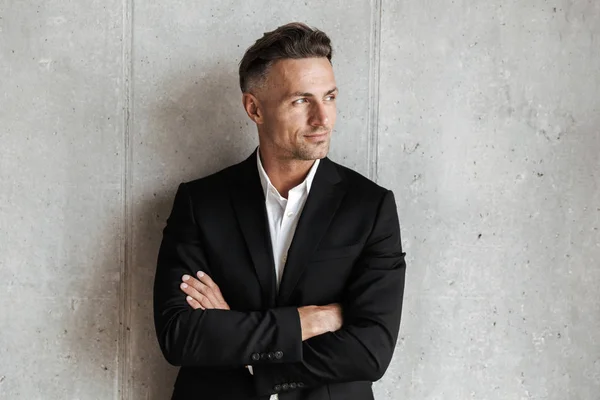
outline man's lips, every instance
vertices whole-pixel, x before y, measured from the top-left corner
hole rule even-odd
[[[325,137],[330,133],[328,132],[322,132],[322,133],[306,135],[303,135],[308,138],[321,138]]]

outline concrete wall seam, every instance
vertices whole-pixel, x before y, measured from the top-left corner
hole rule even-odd
[[[367,163],[368,161],[368,177],[377,183],[378,145],[378,133],[379,95],[380,73],[380,48],[381,26],[381,11],[382,7],[381,0],[373,0],[372,4],[371,23],[371,29],[370,63],[369,72],[370,76],[369,83],[369,111],[368,115],[369,121]]]
[[[122,227],[121,248],[122,254],[120,284],[119,292],[121,309],[119,311],[119,336],[117,356],[118,373],[116,377],[119,394],[118,399],[130,399],[130,349],[131,302],[130,298],[131,288],[131,281],[130,277],[132,260],[132,248],[130,240],[133,236],[132,228],[133,224],[133,206],[131,189],[132,181],[132,157],[131,134],[133,127],[133,31],[133,0],[123,0],[122,69],[123,119],[123,150],[122,197],[123,201],[122,208]]]

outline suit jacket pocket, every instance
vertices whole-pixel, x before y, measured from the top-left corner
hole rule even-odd
[[[316,261],[334,259],[350,257],[356,257],[364,245],[361,243],[351,245],[338,247],[319,249],[310,257],[310,261]]]

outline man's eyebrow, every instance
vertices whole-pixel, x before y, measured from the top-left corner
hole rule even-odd
[[[297,91],[299,92],[294,92],[289,95],[288,97],[314,97],[314,94],[307,92],[301,92]],[[338,89],[337,87],[333,87],[335,88],[331,89],[325,93],[325,95],[329,95],[339,90]]]

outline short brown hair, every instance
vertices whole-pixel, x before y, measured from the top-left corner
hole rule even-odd
[[[330,38],[324,32],[310,27],[303,23],[293,22],[279,27],[273,31],[267,32],[250,47],[246,51],[240,63],[239,70],[240,85],[242,92],[247,92],[253,87],[263,82],[267,75],[269,69],[275,61],[282,59],[296,59],[318,57],[326,57],[331,63],[332,51]]]

